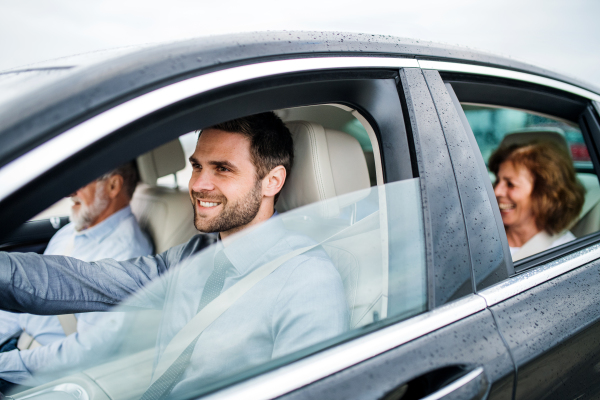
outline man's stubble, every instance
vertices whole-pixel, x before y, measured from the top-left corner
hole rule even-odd
[[[221,194],[217,195],[203,191],[199,192],[193,191],[192,196],[193,200],[192,204],[194,212],[194,222],[197,230],[204,233],[226,232],[245,225],[251,222],[256,216],[260,209],[262,198],[261,181],[257,179],[255,185],[245,196],[235,203],[229,202],[227,198]],[[204,220],[198,213],[196,205],[198,198],[208,201],[220,202],[223,206],[223,210],[211,221]]]

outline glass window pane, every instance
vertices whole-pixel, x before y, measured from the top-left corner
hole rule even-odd
[[[79,364],[68,370],[49,368],[35,376],[37,385],[64,376],[61,382],[79,382],[74,374],[82,371],[114,399],[139,398],[149,387],[152,371],[159,376],[191,346],[184,366],[172,380],[174,397],[191,398],[225,383],[244,378],[290,362],[390,323],[416,315],[426,310],[427,298],[424,233],[419,179],[415,178],[355,192],[289,211],[275,216],[265,223],[226,242],[219,242],[191,256],[145,287],[114,311],[126,312],[126,319],[115,326],[108,313],[104,327],[79,335],[89,350],[77,355]],[[229,264],[224,268],[223,293],[236,298],[215,316],[215,310],[197,314],[201,303],[220,254],[225,254]],[[404,223],[400,226],[388,226],[387,213],[392,209],[401,209]],[[131,312],[132,308],[157,308],[162,311]],[[393,260],[388,257],[390,247],[401,250]],[[253,281],[248,277],[259,271],[265,275]],[[93,347],[100,340],[104,344],[100,350]],[[244,282],[253,282],[245,290]]]

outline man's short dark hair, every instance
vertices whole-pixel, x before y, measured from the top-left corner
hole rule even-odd
[[[139,175],[137,167],[135,161],[131,161],[118,167],[115,169],[103,175],[100,179],[106,179],[114,175],[120,175],[123,179],[123,189],[127,195],[129,199],[131,199],[139,181]]]
[[[257,178],[262,179],[274,168],[280,165],[285,168],[288,178],[291,173],[294,157],[293,142],[292,135],[281,119],[272,112],[266,112],[240,118],[215,125],[204,129],[212,129],[241,134],[250,139],[251,145],[250,149],[252,161],[256,168],[257,172]],[[275,197],[275,202],[279,198],[279,192]]]

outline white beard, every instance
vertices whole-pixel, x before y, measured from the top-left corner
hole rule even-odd
[[[72,207],[70,218],[71,222],[73,222],[75,230],[78,232],[88,228],[108,206],[110,202],[109,198],[106,194],[104,182],[98,181],[96,185],[94,200],[92,204],[86,206],[76,195],[70,198],[75,202],[79,202],[80,206],[78,211],[75,211]]]

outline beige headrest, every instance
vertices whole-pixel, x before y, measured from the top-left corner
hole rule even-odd
[[[157,148],[137,158],[137,164],[139,171],[141,181],[151,186],[156,186],[157,179],[173,173],[185,168],[186,163],[185,156],[180,141],[176,139]]]
[[[335,197],[370,187],[368,170],[364,154],[358,141],[353,137],[340,131],[325,129],[320,124],[304,121],[292,121],[286,123],[292,134],[294,142],[294,163],[291,175],[287,179],[276,206],[277,210],[281,212],[316,202],[331,199]],[[345,206],[336,202],[327,202],[323,211],[325,217],[335,217],[339,212],[339,208]]]
[[[529,129],[524,129],[507,133],[500,145],[500,147],[509,146],[515,144],[524,144],[534,142],[541,142],[543,141],[555,143],[566,151],[570,155],[569,148],[563,131],[558,128],[531,128]]]

